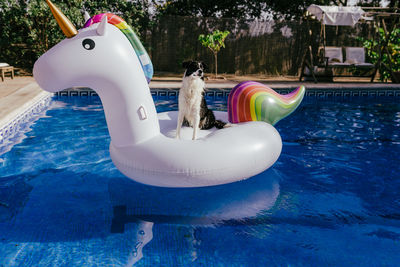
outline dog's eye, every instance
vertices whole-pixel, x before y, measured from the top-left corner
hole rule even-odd
[[[90,50],[94,49],[95,45],[95,42],[91,39],[85,39],[82,41],[82,45],[86,50]]]

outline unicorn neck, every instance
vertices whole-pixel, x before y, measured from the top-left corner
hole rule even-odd
[[[124,75],[124,78],[118,77],[107,77],[103,76],[99,77],[92,77],[86,81],[89,87],[96,91],[100,97],[103,105],[106,119],[110,135],[114,146],[119,147],[133,145],[147,140],[160,134],[160,129],[157,114],[148,84],[143,74],[130,73],[130,75]]]

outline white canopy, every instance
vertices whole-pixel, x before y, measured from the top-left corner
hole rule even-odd
[[[363,16],[365,12],[360,7],[356,6],[319,6],[315,4],[308,6],[307,11],[316,16],[316,17],[321,23],[326,25],[345,26],[354,26]]]

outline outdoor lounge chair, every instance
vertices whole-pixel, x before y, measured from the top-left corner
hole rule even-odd
[[[341,47],[325,47],[325,50],[322,46],[320,49],[320,54],[324,55],[323,62],[325,65],[325,67],[349,67],[351,64],[344,62],[344,59]],[[325,51],[324,52],[324,53],[321,52]]]
[[[375,64],[365,62],[365,49],[362,47],[346,47],[342,50],[342,47],[325,47],[325,51],[321,46],[319,54],[323,56],[323,58],[320,58],[320,62],[319,67],[324,67],[327,73],[332,73],[332,75],[338,77],[338,76],[347,77],[353,76],[356,77],[367,77],[370,70],[374,69]],[[351,71],[351,74],[344,74],[340,70],[339,73],[332,71],[335,69],[348,70],[344,73]],[[344,58],[343,51],[345,51],[345,56]]]
[[[345,47],[346,59],[345,63],[346,62],[353,65],[353,66],[363,68],[374,68],[375,65],[374,64],[365,62],[365,51],[364,47]]]
[[[3,82],[5,78],[5,74],[8,73],[12,74],[11,75],[11,78],[14,79],[14,67],[9,65],[10,64],[4,63],[0,63],[0,75],[2,79]]]
[[[343,49],[340,47],[325,47],[325,53],[322,53],[323,47],[320,47],[320,54],[324,55],[324,61],[325,67],[348,68],[348,67],[357,68],[373,68],[375,64],[365,62],[365,47],[344,47],[345,53],[345,58],[342,53]]]
[[[372,77],[371,71],[375,68],[374,64],[365,62],[365,48],[361,47],[344,47],[346,48],[338,47],[329,46],[325,47],[320,47],[318,51],[317,65],[313,65],[308,63],[303,65],[300,81],[303,76],[307,78],[311,76],[314,81],[320,80],[327,81],[332,81],[332,77]],[[312,53],[309,53],[311,60],[313,60]],[[344,50],[346,54],[342,54]]]

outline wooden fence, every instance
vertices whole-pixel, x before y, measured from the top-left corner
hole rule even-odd
[[[214,69],[214,61],[212,53],[202,46],[198,40],[199,34],[206,34],[216,29],[227,30],[231,32],[226,41],[226,48],[222,49],[218,55],[218,67],[219,73],[253,74],[282,75],[297,75],[309,40],[307,23],[302,21],[261,21],[257,20],[245,23],[230,19],[224,19],[181,17],[165,17],[156,26],[143,32],[141,37],[152,59],[155,71],[162,72],[182,72],[181,62],[190,59],[202,60],[210,66],[210,72]],[[359,37],[372,38],[374,28],[369,24],[357,24],[355,28],[347,27],[327,27],[327,45],[342,46],[362,46]],[[313,49],[317,49],[319,37],[319,24],[315,22],[309,25],[313,31],[312,40]]]

